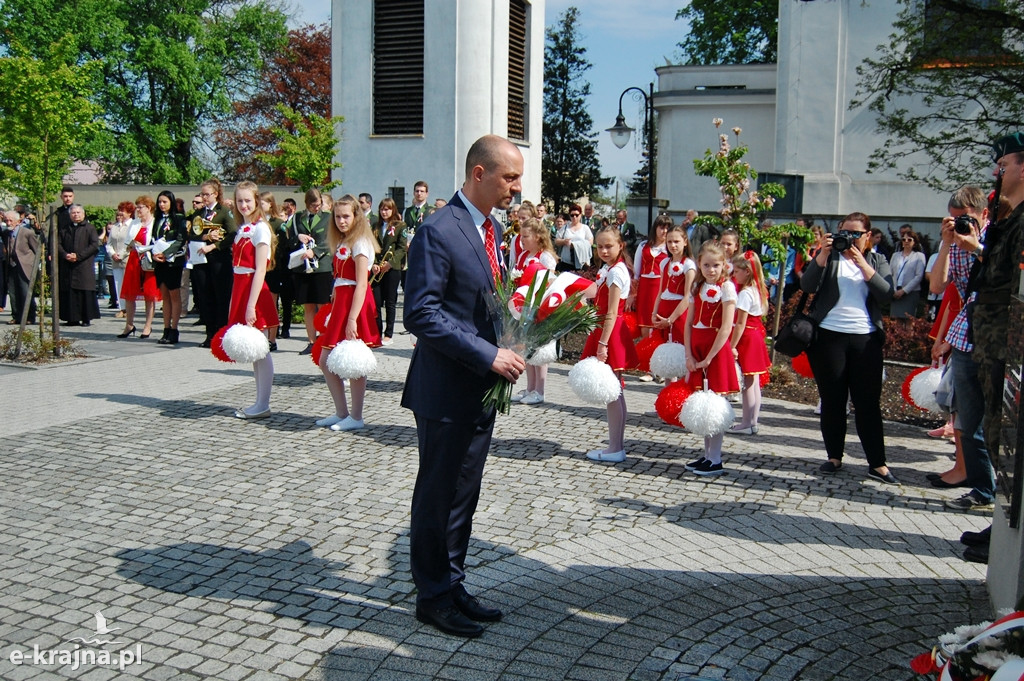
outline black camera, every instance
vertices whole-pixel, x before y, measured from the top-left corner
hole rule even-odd
[[[954,231],[959,234],[964,235],[968,235],[972,233],[972,228],[978,228],[979,226],[977,220],[969,215],[965,214],[956,217],[954,221]]]
[[[833,236],[832,243],[832,249],[841,252],[847,250],[852,246],[858,235],[845,230],[841,230]]]

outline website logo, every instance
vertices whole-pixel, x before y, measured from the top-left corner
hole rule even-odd
[[[137,643],[133,645],[126,641],[114,640],[113,633],[121,630],[121,627],[111,627],[101,611],[96,611],[94,618],[95,635],[91,638],[83,636],[74,637],[63,642],[64,645],[54,648],[42,648],[37,644],[30,649],[16,649],[9,652],[8,659],[11,664],[17,666],[26,665],[47,667],[52,666],[69,666],[71,671],[75,671],[85,666],[96,666],[117,667],[119,671],[124,671],[129,665],[142,665],[142,645]],[[109,650],[98,646],[125,645],[120,650]],[[71,649],[65,646],[69,643],[75,643]]]

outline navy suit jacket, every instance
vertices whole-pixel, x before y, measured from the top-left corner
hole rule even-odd
[[[405,289],[404,326],[417,340],[402,397],[402,406],[411,409],[418,417],[451,422],[472,423],[483,417],[482,398],[499,378],[490,368],[498,352],[497,339],[500,324],[494,300],[494,284],[485,248],[470,214],[457,193],[450,202],[430,216],[417,231],[410,244]],[[500,243],[501,235],[496,231],[496,243]]]

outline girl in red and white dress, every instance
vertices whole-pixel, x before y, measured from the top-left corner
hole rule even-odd
[[[616,224],[599,228],[596,237],[597,255],[605,265],[599,272],[598,280],[586,290],[585,297],[595,298],[600,325],[587,338],[581,358],[596,357],[601,361],[607,363],[621,380],[622,371],[637,367],[638,360],[631,334],[624,322],[622,316],[630,289],[630,277],[628,268],[624,259],[625,242]],[[621,462],[625,460],[624,433],[627,413],[624,392],[620,392],[618,399],[608,404],[609,444],[607,448],[589,451],[586,456],[594,461]]]
[[[662,266],[657,308],[653,320],[653,326],[665,341],[670,341],[682,344],[684,339],[687,313],[689,307],[690,293],[696,274],[697,267],[693,259],[686,233],[686,227],[682,225],[673,225],[668,231],[666,237],[666,248],[670,257],[662,262]]]
[[[669,257],[665,247],[666,232],[674,224],[668,215],[660,215],[654,220],[650,239],[640,243],[636,250],[633,265],[633,281],[634,289],[630,296],[628,308],[636,310],[643,337],[651,335],[654,313],[657,306],[662,263]],[[651,380],[648,376],[645,380]]]
[[[538,263],[551,273],[548,279],[549,283],[553,281],[555,276],[554,271],[558,261],[555,254],[549,231],[537,217],[521,220],[519,236],[520,250],[513,269],[522,273],[530,264]],[[547,365],[535,365],[527,363],[526,369],[527,387],[515,395],[510,399],[528,405],[541,404],[544,400],[547,371]]]
[[[161,296],[156,280],[149,251],[154,241],[154,211],[156,207],[155,201],[147,194],[136,199],[136,220],[129,225],[128,240],[129,253],[120,297],[126,301],[125,312],[125,328],[118,338],[126,338],[136,333],[134,318],[137,300],[145,300],[145,322],[140,338],[144,339],[150,337],[155,310],[155,301]],[[147,258],[147,268],[142,267],[142,258]]]
[[[739,388],[733,355],[729,350],[729,340],[733,329],[737,293],[734,285],[728,277],[724,249],[715,242],[707,241],[702,246],[697,258],[699,269],[693,285],[685,330],[685,344],[690,386],[695,390],[701,390],[706,376],[709,389],[721,394],[737,392]],[[705,437],[705,453],[703,457],[687,464],[686,468],[701,476],[718,475],[724,472],[721,460],[723,434]]]
[[[328,243],[334,255],[333,270],[335,278],[330,315],[326,331],[316,342],[322,347],[319,364],[335,406],[335,413],[315,422],[318,426],[329,427],[334,431],[358,430],[364,427],[363,411],[367,377],[348,380],[351,397],[351,410],[346,401],[344,381],[326,367],[330,350],[343,340],[361,340],[371,348],[381,346],[381,339],[376,320],[376,307],[373,296],[369,294],[369,274],[380,248],[369,223],[356,198],[348,194],[334,202],[332,213],[332,223],[328,233]]]
[[[733,259],[739,251],[740,245],[739,233],[734,228],[726,228],[720,235],[718,241],[726,257],[726,268],[729,276],[732,277],[733,269]]]
[[[273,255],[275,238],[259,201],[259,191],[255,182],[243,181],[235,187],[233,211],[238,228],[232,248],[233,282],[227,327],[237,324],[244,324],[265,332],[279,324],[277,309],[265,280],[268,265]],[[269,352],[265,357],[252,363],[256,385],[256,399],[253,405],[235,411],[235,417],[243,419],[265,418],[271,414],[269,404],[274,372],[272,356]]]
[[[512,237],[509,242],[508,253],[508,262],[511,269],[516,269],[516,264],[523,253],[523,246],[521,236],[522,230],[522,226],[527,220],[539,217],[538,211],[533,203],[525,199],[517,210],[515,223],[517,232]]]
[[[758,420],[761,403],[760,375],[767,372],[771,365],[766,345],[766,334],[762,318],[768,305],[763,269],[757,254],[751,250],[733,258],[733,278],[738,288],[734,329],[731,340],[732,352],[739,364],[742,374],[742,421],[729,429],[730,433],[752,435],[758,433]]]

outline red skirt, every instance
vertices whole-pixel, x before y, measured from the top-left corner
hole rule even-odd
[[[955,284],[951,281],[947,285],[935,320],[929,332],[928,338],[935,340],[939,332],[944,314],[948,311],[949,318],[947,323],[951,324],[962,308],[962,300]]]
[[[730,393],[739,391],[739,385],[737,377],[736,367],[728,342],[722,349],[716,354],[707,368],[703,371],[697,371],[691,372],[688,383],[693,390],[703,390],[704,373],[706,373],[710,390],[719,393]],[[718,333],[718,329],[702,328],[692,328],[691,333],[691,346],[688,350],[696,361],[703,361],[713,345]]]
[[[766,345],[766,333],[761,318],[752,318],[748,316],[746,325],[737,346],[738,360],[743,375],[751,375],[764,373],[768,371],[771,365],[769,354]]]
[[[351,307],[356,286],[351,285],[334,286],[334,298],[326,331],[316,341],[324,348],[332,348],[340,342],[345,339],[345,328]],[[356,319],[357,337],[369,347],[381,347],[381,339],[376,320],[377,313],[376,306],[371,290],[368,286],[362,307]]]
[[[639,364],[639,359],[637,355],[631,334],[621,315],[616,318],[613,330],[608,342],[608,354],[607,363],[614,371],[618,371],[637,368]],[[580,358],[596,357],[603,329],[599,326],[589,334]]]
[[[660,283],[660,278],[640,277],[639,280],[636,301],[636,311],[640,326],[649,328],[652,326],[653,314],[657,306]]]
[[[654,332],[660,334],[663,340],[683,344],[685,336],[685,326],[688,315],[688,308],[677,318],[670,328],[664,329],[656,329]],[[670,300],[658,299],[657,315],[668,319],[682,300]]]
[[[119,294],[119,298],[127,300],[138,300],[155,301],[162,298],[153,271],[146,271],[142,269],[138,253],[132,249],[125,267],[124,279]]]
[[[246,324],[245,318],[251,285],[254,274],[241,274],[235,273],[233,276],[232,293],[229,311],[228,327],[237,323]],[[256,302],[256,321],[254,328],[262,330],[280,325],[276,306],[265,280]]]

